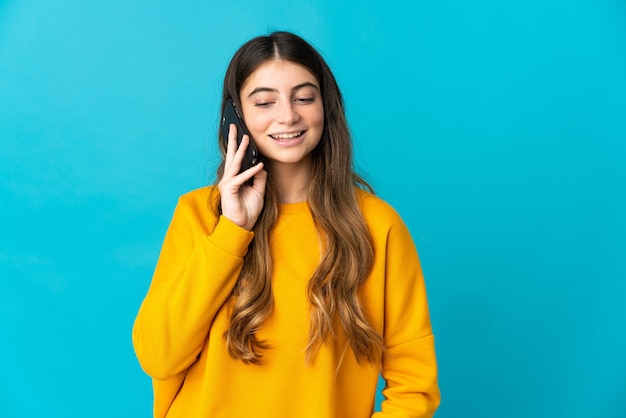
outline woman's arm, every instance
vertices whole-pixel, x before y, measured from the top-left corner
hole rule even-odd
[[[180,199],[165,239],[149,291],[140,309],[133,328],[133,342],[138,359],[146,373],[158,380],[164,380],[183,372],[195,361],[203,346],[216,313],[231,293],[242,268],[243,258],[253,237],[252,229],[263,207],[267,174],[262,163],[238,173],[250,139],[245,134],[240,145],[237,149],[236,126],[231,124],[223,174],[218,184],[222,214],[217,223],[207,205],[209,198],[206,191],[189,193]],[[246,184],[252,177],[254,181],[252,186]]]
[[[241,228],[225,217],[220,217],[214,229],[215,218],[211,216],[207,207],[207,194],[195,192],[182,197],[179,201],[165,238],[149,291],[141,306],[133,328],[133,342],[136,353],[142,367],[147,374],[159,380],[167,379],[185,370],[195,361],[203,346],[216,313],[229,296],[239,275],[248,246],[253,237],[253,233]]]
[[[440,394],[437,382],[437,368],[432,330],[430,322],[426,292],[422,271],[416,250],[409,231],[399,217],[390,230],[388,236],[386,255],[385,314],[384,336],[388,355],[382,366],[382,375],[386,383],[383,393],[385,399],[382,403],[382,412],[374,413],[373,418],[394,417],[404,417],[423,418],[432,417],[440,402]]]

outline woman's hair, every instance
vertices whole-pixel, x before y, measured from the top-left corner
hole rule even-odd
[[[324,128],[320,143],[312,152],[312,169],[307,201],[322,241],[322,254],[320,263],[308,283],[307,294],[310,305],[311,321],[306,356],[307,361],[312,361],[320,346],[334,337],[334,322],[338,318],[358,362],[366,361],[375,364],[381,359],[384,349],[382,336],[374,330],[368,319],[359,295],[359,289],[368,277],[373,259],[373,250],[368,229],[359,207],[355,185],[372,191],[370,186],[353,171],[351,138],[346,120],[342,96],[335,79],[321,55],[302,38],[287,32],[275,32],[269,35],[253,38],[241,47],[232,58],[225,75],[221,110],[223,114],[226,101],[230,97],[241,109],[240,90],[247,79],[260,65],[274,59],[284,60],[303,66],[315,75],[320,85],[324,111]],[[229,355],[246,363],[261,364],[262,350],[270,347],[269,342],[257,339],[257,333],[273,308],[270,244],[270,232],[278,216],[278,192],[270,174],[267,181],[264,206],[253,229],[255,236],[244,259],[242,270],[233,291],[234,299],[229,330],[225,333]],[[221,178],[224,170],[225,147],[221,140],[222,162],[217,171],[217,182]],[[220,212],[219,198],[215,198],[218,205],[213,210]]]

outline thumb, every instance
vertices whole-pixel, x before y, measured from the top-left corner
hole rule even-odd
[[[258,173],[254,175],[254,179],[253,186],[252,186],[256,191],[262,195],[264,195],[267,181],[267,176],[268,174],[266,170],[262,169]],[[264,163],[259,163],[262,164]]]

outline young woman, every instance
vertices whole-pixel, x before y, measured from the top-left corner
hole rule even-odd
[[[302,418],[431,417],[439,404],[436,361],[424,283],[415,247],[403,221],[389,205],[373,195],[368,185],[353,172],[351,145],[341,94],[332,73],[318,52],[302,39],[290,33],[280,32],[250,40],[236,52],[225,74],[222,108],[230,97],[241,110],[250,134],[237,149],[235,125],[231,125],[227,148],[222,145],[223,161],[218,169],[216,185],[196,190],[181,197],[166,235],[151,285],[133,327],[133,345],[143,369],[153,378],[155,417],[289,417]],[[243,156],[250,139],[257,146],[265,161],[240,173]],[[382,412],[373,412],[379,373],[386,380]]]

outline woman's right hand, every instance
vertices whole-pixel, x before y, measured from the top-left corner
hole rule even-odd
[[[241,173],[239,173],[244,156],[250,140],[248,136],[244,135],[240,145],[237,150],[236,125],[230,124],[228,142],[223,175],[218,184],[220,192],[222,214],[236,224],[248,230],[252,230],[264,205],[264,197],[267,178],[267,173],[262,162]],[[245,184],[250,178],[254,178],[253,185]]]

